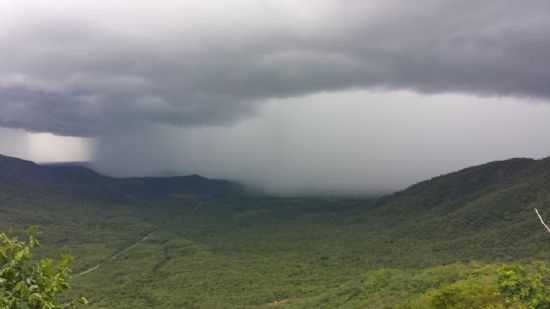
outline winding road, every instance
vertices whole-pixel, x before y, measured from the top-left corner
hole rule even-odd
[[[125,248],[119,251],[108,258],[103,260],[99,263],[94,266],[76,274],[74,277],[79,277],[93,272],[97,270],[108,261],[113,261],[115,260],[122,255],[126,253],[134,248],[142,242],[148,239],[151,235],[157,231],[158,230],[153,230],[146,235],[142,238]]]

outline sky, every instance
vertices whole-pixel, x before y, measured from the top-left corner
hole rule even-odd
[[[190,173],[241,181],[274,192],[376,192],[397,190],[418,181],[474,164],[520,156],[540,158],[550,155],[550,143],[543,137],[550,128],[550,72],[545,64],[550,55],[550,2],[535,0],[524,2],[505,0],[474,1],[442,0],[409,1],[267,0],[199,1],[94,0],[0,0],[0,152],[42,162],[90,160],[103,173],[120,176],[167,175]]]

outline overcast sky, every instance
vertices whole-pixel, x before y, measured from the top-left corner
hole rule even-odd
[[[507,0],[470,1],[430,0],[419,1],[255,0],[209,1],[87,0],[0,0],[0,128],[0,152],[41,161],[93,160],[101,171],[117,175],[146,175],[189,172],[244,181],[276,192],[396,190],[419,180],[473,164],[516,156],[543,157],[550,154],[550,143],[543,138],[550,129],[550,71],[545,63],[550,59],[550,2],[533,0],[527,2]]]

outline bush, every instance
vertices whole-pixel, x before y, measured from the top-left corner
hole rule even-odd
[[[7,309],[61,309],[76,308],[77,304],[87,304],[87,300],[83,298],[63,302],[59,301],[61,294],[70,288],[69,281],[71,270],[72,256],[64,255],[57,261],[50,259],[33,260],[33,250],[36,247],[40,245],[36,237],[36,233],[33,229],[29,231],[27,240],[23,241],[9,237],[4,233],[0,233],[0,308]]]
[[[499,298],[497,290],[486,281],[478,280],[464,280],[444,287],[433,292],[430,298],[431,307],[439,309],[453,308],[458,309],[485,308],[503,308],[499,306]]]
[[[539,264],[529,267],[522,265],[517,264],[501,267],[498,272],[498,283],[500,294],[504,296],[507,303],[520,302],[530,309],[550,309],[550,268],[543,264]]]
[[[517,263],[503,265],[489,273],[485,271],[481,273],[472,273],[465,279],[433,289],[426,293],[419,305],[410,306],[407,308],[450,308],[459,309],[482,308],[486,309],[507,308],[530,309],[550,309],[550,268],[544,263]]]

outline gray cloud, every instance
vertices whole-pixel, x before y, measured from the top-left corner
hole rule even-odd
[[[545,38],[550,31],[550,2],[541,0],[522,2],[509,0],[475,1],[428,0],[423,2],[391,1],[269,1],[238,0],[228,4],[212,1],[172,1],[164,3],[141,0],[131,1],[58,1],[53,5],[30,0],[0,1],[0,9],[8,15],[0,21],[0,113],[0,126],[78,136],[103,136],[134,131],[144,127],[162,125],[189,127],[232,124],[258,112],[258,108],[269,99],[293,97],[322,92],[361,88],[407,89],[419,92],[534,97],[546,100],[550,97],[550,73],[544,65],[550,55],[550,41]]]

